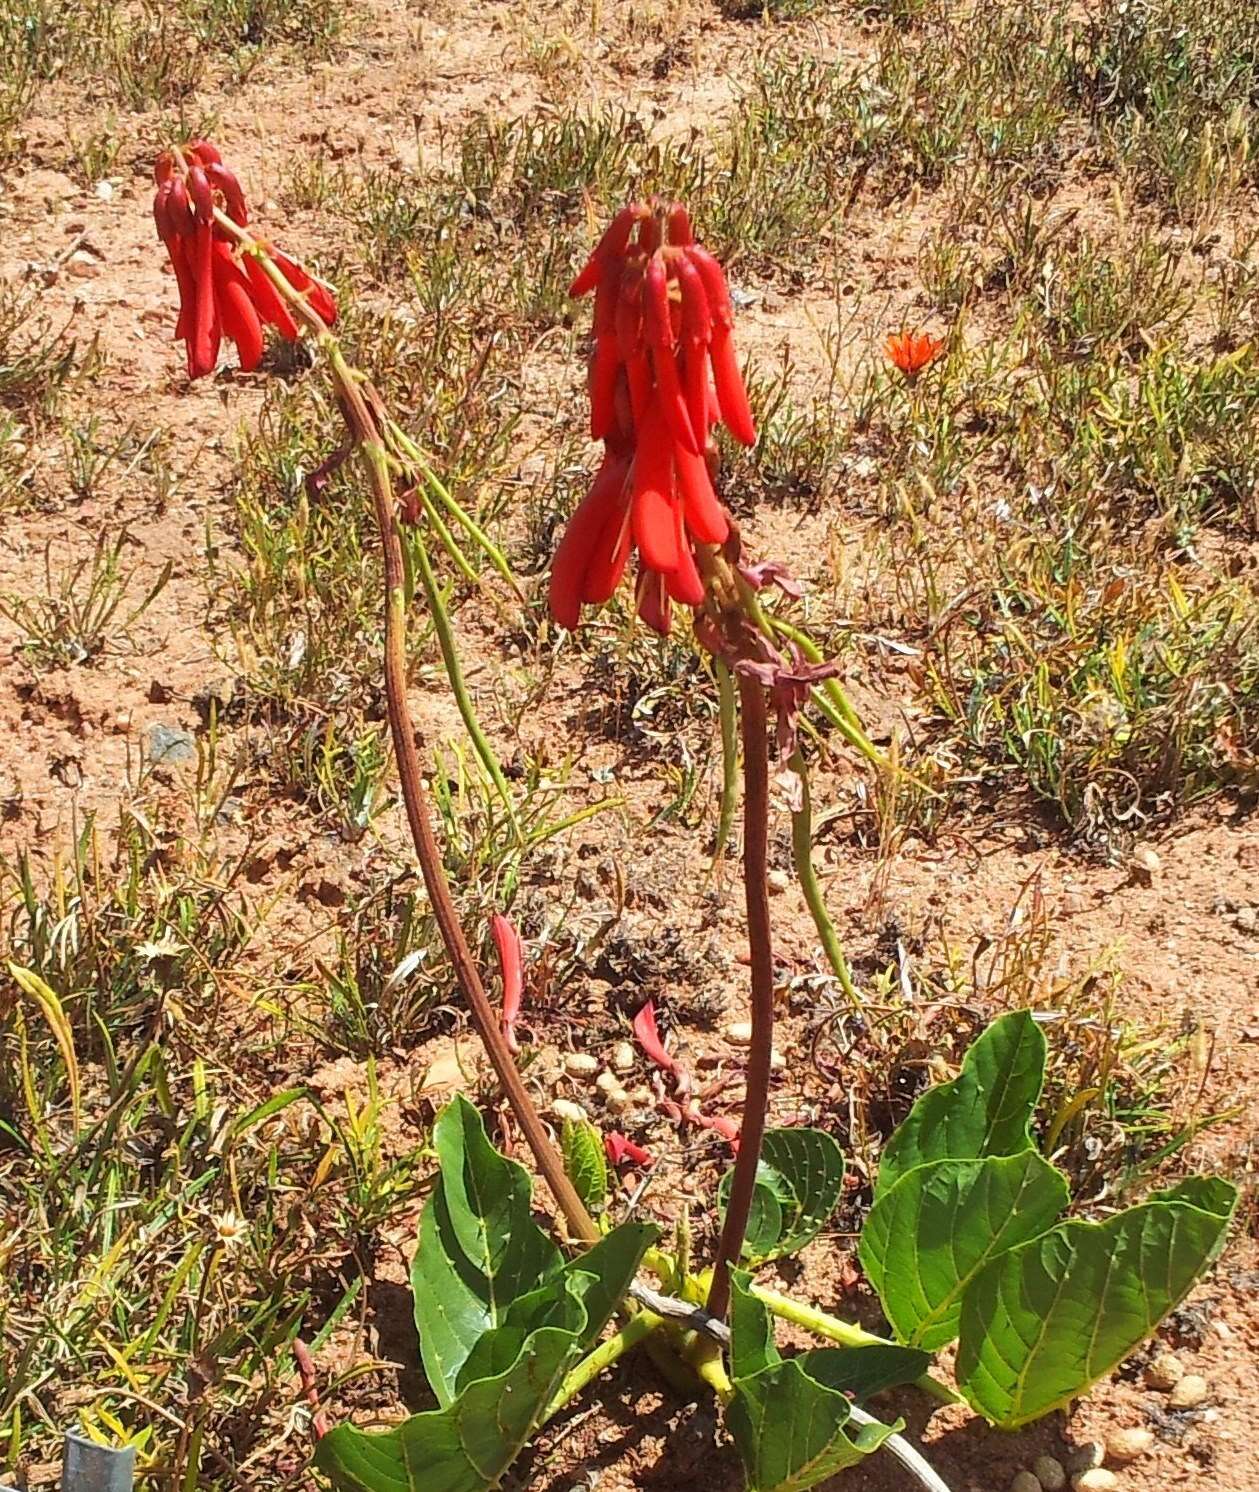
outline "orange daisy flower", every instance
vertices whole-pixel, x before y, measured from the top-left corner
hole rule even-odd
[[[912,380],[940,355],[946,344],[943,339],[933,337],[928,333],[903,332],[888,336],[885,346],[886,356],[903,375]]]

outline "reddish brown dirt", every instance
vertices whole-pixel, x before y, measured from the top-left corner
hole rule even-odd
[[[68,91],[50,92],[30,126],[26,161],[6,182],[0,276],[32,280],[74,244],[97,257],[80,278],[64,265],[42,292],[41,307],[83,343],[98,337],[102,366],[72,397],[74,411],[112,431],[157,432],[175,481],[164,509],[116,470],[88,500],[70,493],[56,440],[35,443],[41,502],[0,527],[0,592],[40,589],[47,548],[55,571],[88,553],[99,531],[128,526],[140,587],[171,560],[172,581],[134,630],[131,645],[85,666],[35,674],[19,654],[16,629],[0,618],[0,838],[8,855],[27,845],[47,866],[91,810],[111,821],[132,797],[141,751],[154,724],[200,729],[195,697],[234,670],[230,639],[203,628],[205,526],[221,534],[232,432],[255,418],[265,377],[229,372],[189,387],[171,333],[174,289],[152,238],[147,172],[157,121],[128,115],[112,202],[66,176],[66,117],[84,127],[94,110]],[[984,946],[1007,938],[1011,913],[1035,878],[1043,892],[1046,944],[1023,984],[982,996],[989,1009],[1015,995],[1049,1005],[1097,959],[1119,971],[1115,1012],[1158,1035],[1195,1020],[1206,1034],[1197,1059],[1186,1059],[1180,1117],[1234,1111],[1182,1151],[1177,1164],[1249,1172],[1254,1083],[1259,1075],[1259,936],[1246,909],[1259,907],[1259,827],[1224,804],[1199,810],[1153,842],[1161,864],[1149,879],[1083,860],[1019,805],[1006,822],[958,820],[935,846],[909,839],[889,858],[841,833],[821,845],[828,902],[861,967],[872,969],[879,930],[894,921],[916,967],[940,968],[944,942],[967,970]],[[234,92],[205,92],[233,161],[260,201],[274,193],[280,164],[301,151],[356,157],[363,167],[436,149],[476,109],[513,115],[562,86],[577,98],[625,97],[682,125],[705,122],[729,97],[761,36],[698,3],[644,21],[636,8],[607,4],[609,42],[571,78],[544,77],[525,63],[516,6],[448,3],[421,19],[383,5],[367,9],[339,61],[310,69],[277,61]],[[628,805],[560,848],[535,873],[528,894],[581,895],[572,923],[591,931],[612,908],[613,863],[626,885],[621,931],[639,959],[636,969],[541,1002],[529,1013],[544,1055],[529,1073],[540,1098],[590,1096],[556,1074],[564,1048],[607,1050],[637,992],[651,988],[705,1077],[739,1065],[720,1028],[745,1008],[744,944],[737,886],[728,875],[709,893],[707,846],[677,827],[644,828],[672,795],[649,752],[583,734],[589,680],[560,675],[524,733],[579,761],[570,790],[574,803],[604,795],[591,770],[614,765]],[[1259,1488],[1252,1420],[1259,1384],[1253,1213],[1246,1209],[1224,1263],[1164,1335],[1213,1386],[1204,1410],[1171,1418],[1134,1369],[1099,1387],[1082,1406],[1014,1437],[997,1434],[955,1409],[924,1420],[920,1403],[897,1403],[955,1492],[998,1490],[1043,1450],[1057,1454],[1118,1424],[1153,1423],[1160,1434],[1154,1454],[1121,1474],[1124,1492]],[[724,1491],[739,1479],[730,1451],[716,1447],[710,1408],[674,1409],[642,1366],[623,1367],[542,1442],[511,1484],[555,1491],[580,1486]],[[301,963],[342,887],[368,871],[373,851],[336,844],[264,784],[247,792],[247,830],[258,843],[256,893],[280,896],[269,956]],[[788,998],[774,1108],[847,1131],[846,1087],[860,1077],[856,1060],[836,1065],[821,1011]],[[864,306],[904,305],[912,292],[915,245],[933,210],[925,203],[888,227],[873,211],[854,222],[845,254]],[[663,1160],[645,1209],[668,1221],[684,1196],[704,1197],[720,1151],[711,1139],[679,1134],[644,1106],[636,1130]],[[821,582],[829,528],[844,523],[859,548],[857,513],[776,513],[749,522],[749,542]],[[805,345],[823,305],[775,289],[744,315],[748,346]],[[795,1285],[824,1305],[869,1311],[851,1285],[848,1236],[811,1248]],[[774,895],[783,986],[818,969],[813,931],[794,886]],[[873,654],[854,665],[854,694],[870,720],[890,728],[906,686]],[[375,1325],[382,1354],[403,1357],[409,1347],[398,1292],[382,1294]],[[275,223],[288,247],[315,258],[333,247],[311,213]],[[825,53],[858,55],[867,43],[859,27],[828,23],[801,36]],[[842,1479],[855,1492],[891,1492],[907,1482],[883,1457]],[[505,648],[492,619],[467,631],[474,667],[501,668]],[[331,1095],[361,1080],[361,1068],[314,1058],[313,1082]],[[186,803],[192,766],[167,767],[144,790]],[[448,701],[416,697],[418,716],[437,737],[454,730]],[[413,1066],[434,1056],[423,1048],[381,1071],[385,1091],[407,1091]],[[380,1273],[401,1284],[410,1221],[391,1230],[400,1252]],[[527,7],[547,28],[564,25],[564,7]],[[840,784],[824,775],[816,790],[820,805],[839,798]],[[652,65],[672,47],[680,60],[659,79]],[[380,828],[387,843],[402,844],[396,812]],[[711,1107],[732,1111],[730,1090]]]

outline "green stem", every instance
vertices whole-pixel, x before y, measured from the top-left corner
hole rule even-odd
[[[664,1319],[645,1309],[640,1309],[613,1335],[600,1344],[569,1371],[543,1413],[542,1420],[548,1420],[560,1411],[604,1371],[615,1363],[629,1350],[665,1324]]]
[[[715,663],[718,691],[722,762],[722,785],[713,865],[719,864],[724,857],[732,831],[738,796],[738,754],[736,693],[732,673],[719,658]]]
[[[419,495],[427,517],[455,566],[474,585],[479,584],[479,578],[474,567],[449,529],[427,491],[420,487]]]
[[[525,598],[505,556],[481,527],[454,498],[446,486],[431,468],[419,446],[392,420],[387,425],[390,437],[411,463],[416,466],[433,492],[451,515],[465,530],[490,561],[494,568],[510,586],[518,600]]]
[[[859,1347],[869,1345],[887,1346],[896,1344],[867,1331],[856,1324],[844,1321],[758,1285],[752,1285],[752,1292],[774,1315],[845,1347]],[[958,1395],[930,1374],[925,1374],[916,1381],[916,1386],[942,1404],[959,1403]]]
[[[479,723],[463,674],[448,613],[422,536],[418,529],[413,529],[411,537],[421,579],[429,606],[448,678],[464,723],[481,763],[492,779],[519,840],[521,833],[510,791],[497,758]]]
[[[837,933],[825,903],[812,861],[812,825],[811,794],[808,773],[802,750],[798,746],[789,763],[801,784],[801,808],[792,814],[792,838],[795,869],[824,951],[834,973],[849,1000],[859,1008],[863,1002],[855,985]]]

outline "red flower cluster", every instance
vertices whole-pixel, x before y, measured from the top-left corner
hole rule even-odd
[[[175,337],[186,342],[189,378],[210,374],[216,366],[221,338],[225,334],[236,343],[242,369],[249,372],[258,365],[263,349],[262,324],[272,324],[284,338],[296,339],[299,327],[254,254],[237,255],[226,229],[215,221],[216,206],[242,228],[248,221],[248,211],[238,179],[223,163],[218,149],[208,141],[197,141],[176,151],[164,152],[153,167],[157,187],[153,210],[157,230],[168,251],[179,287],[180,310]],[[331,294],[298,264],[259,240],[259,244],[292,287],[306,295],[312,309],[329,325],[336,321],[336,306]]]
[[[712,486],[710,462],[716,459],[710,431],[721,420],[740,443],[753,444],[755,431],[732,339],[733,309],[719,261],[694,241],[687,212],[681,206],[630,204],[615,217],[569,291],[576,297],[595,290],[594,345],[589,367],[592,437],[605,443],[605,456],[589,492],[572,516],[553,562],[549,602],[556,621],[570,629],[577,625],[583,603],[603,604],[616,590],[633,546],[641,558],[636,607],[643,620],[662,634],[669,632],[671,601],[698,607],[705,596],[692,545],[724,543],[730,524]]]

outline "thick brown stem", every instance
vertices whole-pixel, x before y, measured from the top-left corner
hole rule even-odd
[[[773,962],[767,878],[769,783],[766,700],[763,686],[754,678],[739,676],[745,788],[743,866],[751,965],[752,1035],[746,1079],[746,1095],[737,1156],[706,1309],[714,1316],[724,1317],[730,1300],[730,1268],[738,1262],[747,1227],[765,1128],[771,1068],[773,1028]]]

